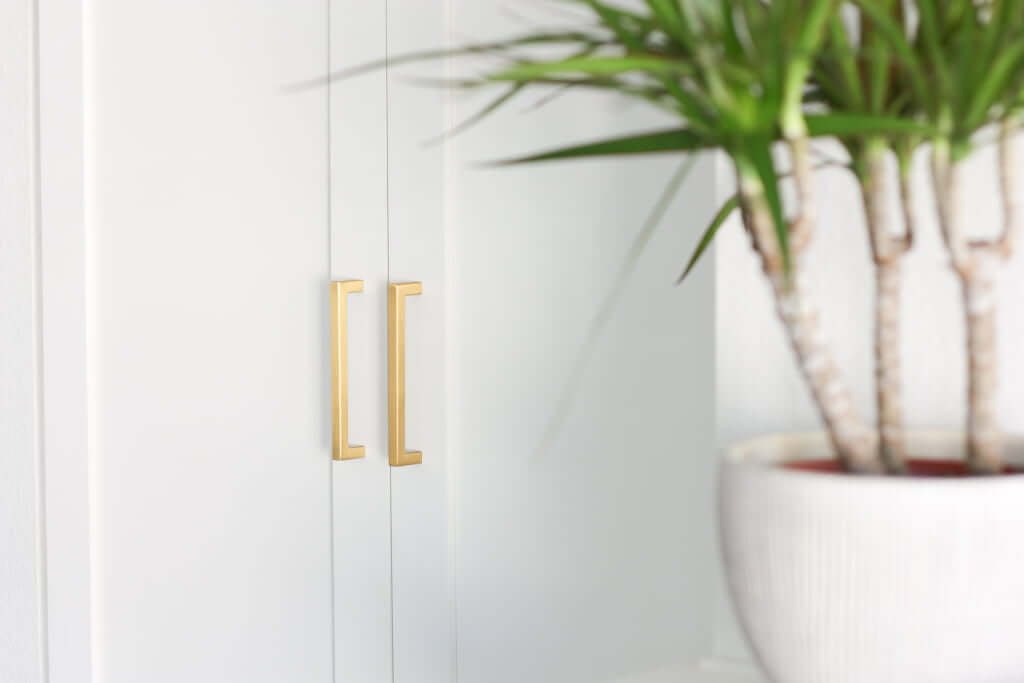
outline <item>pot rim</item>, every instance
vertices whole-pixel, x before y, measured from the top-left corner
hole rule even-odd
[[[721,471],[740,470],[747,472],[759,472],[763,475],[823,482],[857,482],[868,485],[905,486],[926,484],[930,486],[958,487],[983,485],[1024,485],[1024,471],[997,476],[949,477],[935,477],[871,475],[852,475],[846,472],[813,471],[793,469],[780,466],[790,462],[832,460],[834,456],[828,435],[822,431],[798,431],[766,434],[732,443],[723,448],[719,465]],[[961,431],[941,429],[911,429],[906,432],[907,449],[916,460],[962,460],[967,435]],[[1014,466],[1024,468],[1024,434],[1007,434],[1004,438],[1004,450],[1006,462]]]

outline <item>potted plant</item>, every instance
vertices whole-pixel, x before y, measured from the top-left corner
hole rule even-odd
[[[666,110],[679,119],[674,128],[576,145],[506,162],[528,163],[623,154],[689,154],[714,150],[728,156],[736,175],[736,193],[711,220],[682,276],[698,261],[732,211],[738,210],[774,298],[777,311],[824,427],[823,433],[770,435],[729,448],[720,468],[720,535],[728,582],[748,640],[768,675],[782,683],[813,681],[1024,681],[1024,480],[1014,468],[1024,463],[1024,441],[1004,438],[996,420],[995,274],[999,262],[1011,254],[1022,228],[1013,140],[1024,103],[1024,3],[1013,0],[650,0],[626,5],[604,0],[579,0],[580,21],[567,30],[542,30],[504,41],[390,59],[389,64],[453,55],[498,54],[502,66],[451,86],[500,90],[469,124],[477,122],[527,89],[602,89]],[[928,154],[935,211],[952,267],[961,283],[968,371],[967,430],[931,433],[904,430],[900,370],[901,265],[918,224],[912,193],[913,157]],[[817,226],[814,145],[820,140],[838,141],[863,199],[865,232],[874,262],[877,423],[872,427],[860,417],[821,330],[804,262]],[[964,161],[994,133],[1001,181],[991,195],[1003,202],[1004,223],[997,237],[983,241],[968,234],[961,198]],[[332,76],[343,79],[375,64]],[[795,200],[783,201],[787,183]]]

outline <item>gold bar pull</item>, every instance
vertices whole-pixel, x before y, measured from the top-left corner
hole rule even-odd
[[[405,296],[422,294],[422,283],[418,282],[390,283],[388,291],[388,404],[389,426],[389,464],[394,467],[418,464],[422,463],[422,453],[418,451],[405,451],[406,412],[405,405],[406,372],[405,335],[406,320],[405,309]]]
[[[364,282],[360,279],[330,282],[331,351],[332,373],[332,421],[333,425],[332,454],[334,460],[351,460],[365,457],[365,447],[360,445],[348,445],[348,426],[349,404],[348,385],[347,294],[363,291]]]

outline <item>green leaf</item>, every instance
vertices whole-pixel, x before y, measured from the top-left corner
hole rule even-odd
[[[609,6],[596,0],[583,0],[600,18],[603,23],[614,32],[619,41],[631,51],[642,51],[644,47],[644,36],[632,32],[626,25],[626,20],[631,19],[635,22],[640,18],[627,12]]]
[[[732,195],[720,208],[713,217],[710,224],[705,230],[683,272],[677,280],[676,284],[682,283],[698,262],[714,239],[719,229],[729,217],[739,206],[739,195]]]
[[[667,34],[675,40],[681,43],[689,43],[689,37],[677,4],[675,0],[646,0],[647,5]]]
[[[838,64],[843,84],[846,90],[845,95],[851,99],[857,108],[862,107],[864,102],[863,87],[846,26],[841,15],[836,12],[829,22],[830,38],[833,45],[829,57],[834,56]]]
[[[1011,78],[1018,73],[1024,61],[1024,39],[1001,52],[996,59],[994,64],[989,68],[982,81],[976,87],[964,122],[968,129],[967,133],[973,133],[976,128],[988,122],[988,114],[991,107],[998,101],[1004,98],[1004,91]]]
[[[518,83],[508,88],[478,111],[433,140],[429,140],[427,144],[431,144],[447,140],[473,127],[512,99],[523,90],[526,84]]]
[[[878,0],[856,0],[858,5],[871,19],[873,28],[878,31],[880,35],[894,52],[899,62],[905,69],[911,85],[920,101],[926,103],[932,100],[933,94],[929,85],[929,80],[926,75],[926,71],[915,49],[909,41],[902,26],[894,20],[889,15],[884,5],[880,4]],[[934,0],[923,0],[924,5]]]
[[[641,55],[630,55],[622,57],[599,56],[583,57],[574,57],[562,60],[547,62],[525,62],[490,75],[487,80],[496,81],[529,81],[554,75],[584,74],[591,76],[611,76],[631,72],[642,72],[669,75],[677,75],[693,72],[689,65],[660,57]]]
[[[871,112],[880,112],[885,110],[892,72],[891,55],[886,49],[886,40],[875,33],[874,26],[869,17],[862,15],[861,30],[861,41],[862,49],[870,52],[871,58],[868,65],[869,76],[867,82],[869,86],[870,108]],[[902,23],[902,0],[884,0],[886,11],[893,13],[893,22]]]
[[[747,147],[747,152],[752,163],[763,186],[764,195],[771,213],[782,258],[784,271],[790,274],[792,265],[789,241],[789,226],[785,219],[779,187],[779,179],[774,164],[771,151],[771,142],[767,140],[754,140]]]
[[[586,368],[589,364],[604,330],[613,319],[613,314],[630,278],[637,269],[644,253],[681,187],[696,166],[698,155],[690,155],[679,165],[678,169],[671,177],[634,238],[617,272],[608,284],[588,327],[581,349],[568,372],[567,379],[555,404],[551,419],[546,428],[538,452],[546,452],[545,445],[550,443],[560,425],[564,420]]]
[[[919,33],[930,56],[931,62],[929,67],[940,87],[937,97],[941,98],[949,96],[949,75],[942,46],[942,32],[934,0],[923,0],[914,4],[919,14]]]
[[[995,0],[991,18],[981,37],[981,46],[978,52],[977,62],[984,68],[992,62],[999,49],[1004,45],[1004,40],[1014,21],[1012,10],[1019,4],[1019,0]]]
[[[519,158],[495,162],[491,165],[502,166],[545,161],[607,156],[637,155],[641,154],[696,151],[718,146],[716,141],[697,134],[689,129],[683,128],[629,136],[594,142],[559,149]]]
[[[787,97],[793,106],[798,109],[804,85],[811,68],[812,60],[824,37],[829,18],[833,15],[836,0],[810,0],[810,7],[800,8],[801,15],[798,34],[790,58],[789,73],[787,77]]]
[[[383,69],[414,63],[461,56],[497,54],[516,48],[537,45],[583,45],[598,46],[608,42],[599,36],[583,32],[542,32],[505,40],[474,44],[453,48],[417,51],[366,62],[333,72],[323,77],[293,84],[286,87],[285,91],[298,91],[327,85]]]
[[[745,57],[747,53],[738,33],[732,4],[732,0],[719,0],[719,5],[718,9],[722,20],[722,27],[724,35],[724,44],[731,57],[736,58]]]
[[[979,52],[983,49],[979,41],[981,31],[980,18],[973,2],[964,4],[961,8],[963,13],[957,24],[955,34],[950,46],[954,50],[952,62],[956,67],[952,70],[955,80],[957,93],[961,96],[961,101],[966,103],[974,89],[974,67]],[[966,84],[971,84],[966,88],[962,87]],[[987,65],[982,66],[988,71]],[[965,103],[961,108],[967,108]]]
[[[842,138],[850,136],[895,136],[912,134],[925,135],[933,132],[932,127],[913,120],[896,116],[834,112],[836,113],[806,115],[805,119],[810,137],[835,137]]]

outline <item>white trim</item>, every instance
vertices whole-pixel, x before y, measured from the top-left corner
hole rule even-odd
[[[3,158],[0,168],[0,366],[0,562],[0,680],[24,683],[42,683],[45,679],[44,597],[41,577],[43,567],[39,457],[38,251],[37,246],[35,159],[35,5],[33,0],[9,0],[0,4],[0,139]]]
[[[92,679],[91,550],[88,423],[87,290],[86,152],[85,148],[87,55],[85,49],[86,13],[84,0],[38,0],[37,19],[39,210],[41,281],[42,438],[46,531],[45,542],[49,683],[89,683]]]

